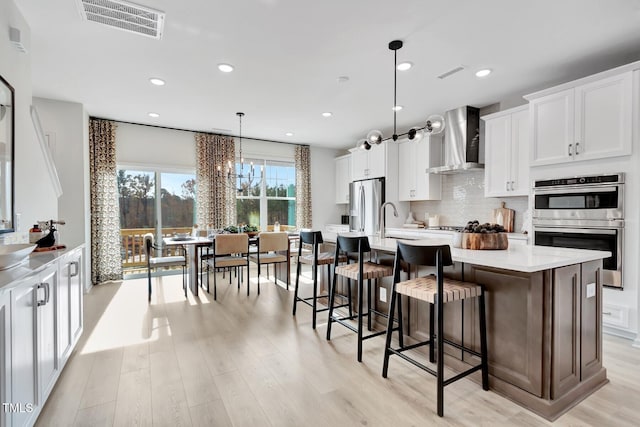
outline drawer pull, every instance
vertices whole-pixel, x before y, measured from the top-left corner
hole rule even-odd
[[[612,312],[608,311],[610,312],[604,312],[601,314],[605,315],[609,315],[608,316],[612,315]]]

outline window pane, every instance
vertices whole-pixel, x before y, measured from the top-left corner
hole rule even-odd
[[[153,228],[155,223],[155,176],[153,172],[126,170],[121,169],[117,171],[117,182],[119,195],[120,211],[121,229],[140,228]]]
[[[295,197],[295,168],[293,164],[288,164],[272,162],[268,162],[265,170],[266,188],[266,193],[267,197]],[[272,220],[269,217],[269,222]]]
[[[237,196],[252,196],[259,197],[261,194],[261,182],[262,176],[260,162],[253,160],[246,160],[243,166],[240,162],[236,163],[236,180]]]
[[[268,225],[273,225],[277,220],[281,226],[290,226],[295,228],[296,222],[296,204],[295,200],[286,200],[268,199],[267,204]]]
[[[192,227],[195,222],[194,212],[195,198],[195,177],[193,174],[161,173],[161,203],[162,223],[163,229],[167,227]]]
[[[260,199],[244,199],[238,198],[236,204],[237,202],[237,218],[238,224],[242,224],[260,227]]]

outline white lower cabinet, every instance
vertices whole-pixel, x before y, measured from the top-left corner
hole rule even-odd
[[[9,284],[10,291],[0,292],[0,394],[2,403],[6,403],[0,411],[0,427],[11,426],[30,426],[34,424],[82,332],[83,273],[82,266],[83,249],[79,248],[61,256],[34,273]]]
[[[12,379],[11,384],[11,408],[5,408],[11,421],[8,425],[17,426],[33,425],[35,412],[39,405],[39,399],[37,387],[37,322],[36,318],[38,294],[37,277],[30,277],[23,280],[20,285],[11,291],[11,333],[12,337],[10,370]]]
[[[10,342],[11,338],[10,321],[10,300],[8,292],[7,294],[0,294],[0,404],[4,403],[8,403],[12,401],[9,394],[11,390],[11,371],[9,368],[9,363],[11,358],[10,351],[11,347]],[[0,427],[7,427],[11,425],[9,413],[4,407],[0,409]]]

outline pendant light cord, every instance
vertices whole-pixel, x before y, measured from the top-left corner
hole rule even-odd
[[[394,122],[393,141],[397,140],[396,128],[396,124],[397,102],[396,98],[397,94],[397,50],[394,50],[394,102],[393,106]]]

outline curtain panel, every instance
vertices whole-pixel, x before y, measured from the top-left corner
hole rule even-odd
[[[91,221],[91,280],[94,285],[106,281],[122,279],[121,248],[119,208],[117,181],[115,138],[116,126],[114,122],[105,120],[91,118],[89,122],[90,168],[90,199]]]
[[[312,213],[311,190],[310,163],[310,147],[298,145],[295,149],[296,188],[296,226],[298,229],[303,228],[312,228]]]
[[[195,137],[196,143],[196,187],[197,223],[202,230],[210,227],[218,229],[236,223],[236,196],[235,185],[228,185],[226,172],[230,161],[235,171],[235,141],[233,137],[203,133],[196,133]],[[221,176],[218,176],[218,167],[220,167]]]

